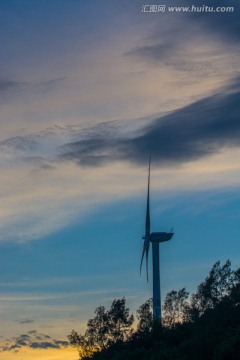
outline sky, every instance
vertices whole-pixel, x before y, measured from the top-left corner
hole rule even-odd
[[[67,335],[74,329],[83,333],[88,319],[94,316],[94,309],[101,304],[108,308],[115,298],[125,298],[132,313],[151,296],[151,278],[148,284],[145,273],[139,275],[146,211],[148,160],[152,156],[150,202],[152,231],[169,231],[174,227],[174,238],[160,247],[162,300],[168,291],[185,287],[192,293],[207,275],[212,265],[217,261],[231,260],[233,269],[239,268],[240,252],[240,192],[240,122],[239,118],[240,48],[239,0],[204,1],[172,0],[149,2],[133,0],[0,0],[0,31],[2,50],[0,61],[0,272],[0,360],[40,358],[46,360],[77,360],[77,352],[67,345]]]

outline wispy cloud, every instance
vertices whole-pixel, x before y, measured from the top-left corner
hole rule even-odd
[[[125,56],[132,58],[138,63],[144,62],[152,68],[164,69],[169,75],[169,80],[174,82],[170,77],[169,69],[174,72],[175,78],[175,84],[180,84],[182,91],[184,84],[191,83],[200,86],[200,82],[204,79],[223,79],[234,77],[239,70],[239,8],[239,4],[235,1],[230,0],[227,4],[222,0],[218,2],[217,6],[221,7],[232,7],[235,11],[224,12],[220,13],[208,11],[204,11],[205,6],[201,0],[194,1],[194,5],[190,0],[186,0],[180,4],[176,0],[166,5],[166,10],[169,6],[178,8],[190,6],[188,8],[194,7],[195,11],[186,12],[176,11],[159,14],[149,20],[149,14],[145,14],[142,20],[151,22],[151,26],[145,36],[130,49],[125,54]],[[207,6],[215,8],[215,3]]]
[[[19,88],[19,87],[24,85],[24,83],[23,83],[9,79],[5,78],[1,77],[3,78],[0,78],[0,92],[1,94],[8,93]]]
[[[32,95],[36,97],[41,93],[43,94],[55,89],[66,81],[65,77],[54,78],[45,80],[33,80],[29,81],[29,80],[24,81],[20,80],[16,80],[13,78],[4,76],[0,76],[0,94],[2,99],[1,102],[11,102],[17,99],[28,96]]]
[[[144,185],[142,166],[146,166],[148,155],[152,153],[153,161],[162,167],[162,181],[166,174],[167,182],[161,184],[162,188],[171,186],[175,190],[180,183],[185,184],[184,176],[194,184],[199,184],[199,180],[195,181],[194,176],[198,178],[199,168],[203,170],[206,182],[210,179],[216,185],[216,179],[225,183],[235,180],[236,176],[229,176],[229,171],[232,173],[238,169],[236,158],[229,153],[240,148],[240,139],[238,78],[212,95],[164,115],[138,120],[124,121],[103,123],[86,127],[74,125],[47,128],[42,131],[3,140],[0,145],[2,151],[0,160],[3,171],[1,175],[1,192],[2,190],[0,237],[1,241],[27,241],[41,237],[58,230],[78,220],[83,219],[99,206],[134,194]],[[216,162],[214,167],[210,166],[211,160],[215,155],[221,157]],[[225,171],[227,176],[214,177],[214,172]],[[220,161],[229,154],[231,161]],[[129,179],[126,183],[126,173]]]
[[[49,349],[53,348],[58,349],[69,346],[69,342],[52,338],[48,335],[40,333],[35,330],[32,330],[28,332],[29,333],[19,335],[19,336],[11,338],[5,341],[0,344],[0,351],[4,352],[7,351],[11,351],[16,352],[20,351],[22,347],[26,347],[34,349]]]
[[[239,102],[240,94],[237,88],[240,79],[238,79],[230,86],[211,96],[198,101],[183,108],[175,111],[165,116],[159,117],[141,129],[141,133],[134,136],[130,139],[126,139],[108,134],[106,125],[106,134],[98,133],[98,135],[74,142],[63,146],[59,158],[63,160],[75,160],[79,165],[83,165],[93,166],[102,165],[107,162],[117,160],[128,160],[139,163],[146,163],[146,155],[151,153],[155,162],[166,164],[179,164],[197,159],[217,153],[228,147],[238,147],[240,143]]]
[[[240,29],[239,18],[239,9],[240,11],[239,3],[233,0],[229,0],[227,3],[223,0],[218,0],[217,6],[226,8],[227,7],[231,7],[235,10],[233,11],[219,13],[209,12],[199,12],[194,14],[188,14],[187,16],[188,20],[192,23],[197,21],[204,27],[205,27],[210,35],[214,36],[218,35],[221,39],[221,41],[225,41],[229,43],[239,43],[239,33]],[[205,4],[201,0],[194,1],[194,6],[203,7]],[[192,6],[191,0],[186,1]],[[209,4],[208,6],[215,6],[214,2],[212,5]]]
[[[34,320],[32,319],[23,319],[25,320],[21,320],[20,319],[19,324],[23,325],[26,324],[30,324],[34,322]]]
[[[126,134],[126,121],[112,122],[107,122],[84,128],[74,126],[58,127],[53,127],[39,133],[9,138],[0,143],[0,147],[3,153],[10,154],[23,160],[28,161],[31,165],[36,164],[36,168],[50,169],[54,165],[71,160],[82,166],[100,166],[110,162],[125,160],[137,163],[146,162],[146,157],[150,152],[157,163],[182,163],[217,153],[226,147],[239,147],[239,134],[240,128],[238,119],[239,113],[238,107],[239,99],[239,77],[227,86],[219,89],[216,93],[172,112],[164,116],[143,120],[139,123],[139,119],[130,122],[134,130]]]

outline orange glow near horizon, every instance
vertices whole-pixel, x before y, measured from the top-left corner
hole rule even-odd
[[[12,351],[8,351],[0,352],[0,360],[55,360],[77,360],[79,359],[77,350],[73,348],[70,347],[58,349],[31,349],[26,347],[22,347],[20,351],[16,352]]]

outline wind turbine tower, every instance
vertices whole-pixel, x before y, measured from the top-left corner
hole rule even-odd
[[[161,322],[161,299],[160,284],[159,249],[159,244],[162,242],[168,241],[172,238],[173,234],[172,229],[170,233],[164,232],[152,232],[151,234],[150,227],[150,201],[149,197],[150,187],[150,176],[151,156],[149,162],[148,179],[147,202],[146,216],[145,231],[145,235],[143,236],[144,242],[141,260],[140,269],[141,274],[142,262],[143,264],[144,254],[146,257],[146,264],[147,282],[148,280],[148,256],[149,252],[150,244],[152,244],[152,251],[153,283],[153,317],[154,321],[158,321]]]

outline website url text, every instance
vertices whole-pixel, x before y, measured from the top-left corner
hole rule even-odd
[[[142,8],[141,12],[146,13],[163,13],[168,12],[187,13],[185,12],[192,13],[197,13],[201,12],[206,13],[230,13],[234,12],[234,7],[226,6],[219,6],[217,7],[204,5],[202,6],[194,6],[196,5],[188,6],[176,6],[156,5],[143,5]]]

